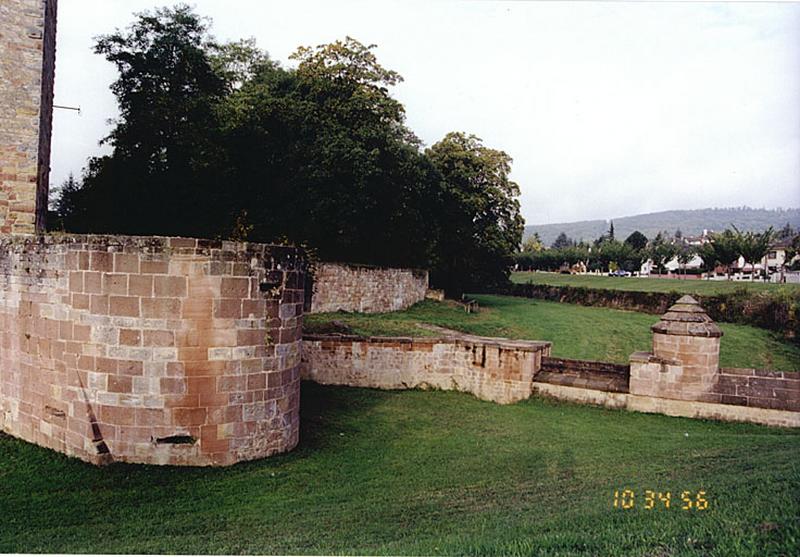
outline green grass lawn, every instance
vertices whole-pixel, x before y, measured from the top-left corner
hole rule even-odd
[[[711,295],[728,292],[738,289],[744,288],[755,291],[774,290],[785,289],[795,291],[800,290],[800,285],[794,284],[774,284],[755,281],[751,282],[745,281],[712,281],[691,279],[683,280],[679,279],[626,277],[611,277],[599,275],[577,275],[537,272],[514,272],[511,277],[512,282],[523,284],[530,282],[534,284],[543,284],[557,286],[567,286],[628,291],[655,292],[674,292],[690,294]]]
[[[313,331],[334,319],[350,325],[356,333],[368,335],[422,336],[435,334],[416,327],[416,323],[428,323],[479,335],[553,341],[552,355],[558,357],[627,363],[630,354],[638,350],[651,350],[652,340],[651,326],[658,320],[658,316],[635,312],[596,307],[589,307],[516,297],[480,295],[476,297],[480,305],[480,313],[468,314],[454,304],[425,301],[405,311],[370,315],[342,313],[307,315],[305,327],[306,331]],[[725,367],[750,367],[791,371],[800,371],[800,346],[784,341],[769,331],[751,326],[719,323],[724,335],[721,342],[721,365]]]
[[[463,393],[410,391],[395,392],[303,385],[301,445],[291,454],[225,468],[181,468],[115,464],[101,469],[18,440],[0,436],[0,552],[133,553],[508,555],[797,555],[800,548],[800,431],[743,424],[729,424],[610,410],[535,399],[506,407],[481,401]],[[705,490],[709,505],[707,510],[681,510],[680,492]],[[672,492],[671,507],[645,508],[645,490]],[[633,509],[613,508],[613,491],[628,488],[635,493]]]

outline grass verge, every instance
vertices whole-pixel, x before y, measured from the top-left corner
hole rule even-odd
[[[600,275],[575,275],[540,272],[514,272],[511,276],[512,282],[522,284],[529,283],[556,286],[566,286],[640,292],[651,292],[711,295],[732,292],[738,289],[746,289],[754,292],[783,290],[794,292],[800,291],[800,284],[776,284],[753,281],[714,281],[691,279],[684,280],[680,279],[633,277],[611,277]]]
[[[4,514],[0,526],[0,552],[141,553],[484,555],[796,555],[800,538],[800,487],[800,432],[745,424],[730,424],[608,410],[535,399],[506,407],[487,403],[462,393],[409,391],[389,392],[307,385],[303,385],[301,446],[291,454],[223,469],[196,469],[116,464],[100,469],[15,439],[0,436],[0,500]],[[703,489],[710,506],[705,510],[681,510],[680,492],[690,490],[693,498]],[[672,493],[671,507],[645,508],[645,490]],[[635,492],[633,509],[613,509],[613,493],[628,488]]]
[[[535,340],[553,341],[552,355],[558,357],[627,363],[629,355],[635,351],[651,349],[652,339],[650,327],[658,320],[657,316],[642,313],[505,296],[479,295],[480,313],[468,314],[454,304],[425,301],[405,311],[380,314],[318,314],[306,316],[305,330],[309,332],[323,329],[324,325],[335,319],[349,325],[358,334],[384,336],[428,336],[436,334],[418,328],[415,323],[429,323],[473,334]],[[725,367],[749,367],[790,371],[800,371],[800,346],[782,340],[770,331],[746,325],[719,323],[724,335],[721,342],[721,365]]]

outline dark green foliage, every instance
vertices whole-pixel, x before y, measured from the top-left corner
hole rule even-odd
[[[512,159],[504,152],[485,147],[479,138],[461,133],[450,133],[425,153],[442,177],[444,202],[440,208],[439,220],[446,224],[441,233],[441,255],[433,270],[432,280],[442,285],[450,295],[458,295],[468,290],[474,291],[493,288],[507,283],[513,254],[521,242],[524,223],[519,212],[519,187],[508,178]]]
[[[765,231],[757,233],[751,231],[741,232],[734,226],[737,238],[738,250],[739,254],[743,257],[744,261],[752,265],[760,261],[766,256],[769,251],[769,247],[774,237],[772,226]]]
[[[626,238],[625,243],[628,244],[637,250],[642,250],[646,247],[648,240],[646,236],[637,230],[633,232]]]
[[[556,237],[551,246],[554,249],[560,249],[572,246],[576,245],[575,244],[574,240],[571,239],[563,232]]]
[[[666,238],[660,231],[649,244],[645,251],[647,256],[653,263],[659,273],[664,269],[664,265],[677,255],[678,251],[678,247]]]
[[[131,28],[99,38],[95,51],[116,65],[120,76],[113,86],[122,113],[107,141],[114,148],[112,154],[90,160],[78,188],[68,183],[57,203],[59,225],[70,231],[80,232],[183,235],[269,242],[287,241],[312,247],[321,259],[374,264],[431,268],[434,285],[447,287],[454,295],[465,286],[484,281],[491,285],[507,280],[509,258],[522,240],[517,185],[508,180],[511,157],[477,143],[466,148],[468,165],[455,172],[446,159],[452,154],[435,146],[424,154],[419,141],[405,125],[405,108],[387,92],[403,78],[378,64],[373,45],[364,45],[351,38],[316,47],[300,47],[293,55],[297,70],[284,70],[248,40],[219,45],[210,38],[205,22],[185,6],[141,14]],[[449,134],[439,145],[448,145],[464,134]]]

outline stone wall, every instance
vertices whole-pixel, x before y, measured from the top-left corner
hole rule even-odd
[[[541,367],[542,357],[549,355],[550,342],[519,341],[463,335],[439,338],[365,337],[334,335],[305,335],[303,346],[303,366],[302,377],[323,384],[390,389],[429,388],[470,392],[481,399],[506,404],[529,398],[532,379]]]
[[[37,229],[42,230],[47,209],[55,54],[56,0],[4,0],[0,5],[0,234],[15,233],[31,234]]]
[[[314,273],[310,313],[334,312],[341,310],[352,312],[377,313],[402,310],[424,299],[428,288],[428,271],[412,269],[387,268],[337,263],[320,263]]]
[[[534,394],[584,404],[592,404],[610,408],[649,413],[656,413],[670,416],[754,423],[764,425],[784,427],[800,427],[800,412],[774,409],[699,401],[677,400],[615,392],[606,392],[601,390],[534,382],[533,387]]]
[[[542,361],[541,371],[535,376],[534,381],[538,382],[600,390],[607,392],[616,392],[627,393],[629,389],[630,365],[602,362],[545,357]]]
[[[758,408],[764,408],[800,412],[800,373],[791,373],[776,371],[750,369],[722,368],[719,372],[716,383],[709,393],[705,395],[704,400],[708,402],[714,402]]]
[[[178,238],[99,236],[20,236],[0,238],[0,428],[14,436],[93,462],[120,461],[198,465],[227,464],[290,450],[298,442],[299,386],[304,268],[303,256],[293,248]]]

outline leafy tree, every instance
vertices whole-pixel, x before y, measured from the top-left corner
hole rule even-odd
[[[772,227],[760,233],[756,233],[751,231],[745,232],[741,232],[737,227],[733,226],[735,233],[738,253],[742,256],[746,264],[749,263],[754,271],[750,274],[753,281],[755,263],[762,260],[769,253],[770,244],[774,235]]]
[[[711,272],[720,261],[717,257],[717,253],[712,243],[709,242],[695,247],[695,254],[701,258],[706,272]]]
[[[315,47],[300,47],[292,56],[298,68],[285,70],[250,40],[219,44],[210,37],[206,21],[182,5],[139,14],[131,27],[99,38],[95,50],[117,66],[119,77],[112,88],[120,107],[120,116],[107,139],[113,153],[89,160],[81,180],[65,187],[56,209],[70,231],[184,235],[301,243],[314,249],[322,259],[432,268],[432,283],[458,293],[466,288],[487,287],[506,279],[511,257],[520,244],[522,231],[517,185],[509,180],[511,157],[484,146],[476,137],[452,133],[423,153],[419,139],[405,126],[405,107],[389,94],[389,88],[403,80],[400,75],[379,65],[372,46],[351,38]]]
[[[312,245],[322,258],[380,264],[428,266],[436,259],[440,219],[437,213],[445,198],[438,172],[420,151],[412,133],[404,127],[404,108],[388,94],[388,88],[402,79],[397,73],[380,67],[373,53],[374,45],[366,46],[351,38],[315,48],[301,47],[292,57],[300,63],[295,73],[266,66],[234,94],[230,102],[237,124],[230,133],[232,165],[240,173],[235,181],[242,190],[236,198],[248,200],[255,238],[267,239],[284,234],[295,241]]]
[[[799,234],[797,230],[796,230],[787,222],[782,228],[775,233],[775,240],[782,241],[787,241],[792,239]]]
[[[631,246],[636,250],[643,250],[646,248],[648,240],[646,236],[637,230],[632,233],[625,239],[625,243]]]
[[[665,239],[662,233],[658,233],[654,239],[650,243],[647,249],[647,255],[653,262],[660,274],[666,264],[676,256],[677,252],[677,247],[673,244]]]
[[[574,244],[576,243],[563,232],[561,232],[551,246],[551,247],[555,249],[559,249],[568,247],[576,245]]]
[[[442,281],[447,292],[457,295],[465,291],[491,287],[507,281],[511,257],[520,243],[525,224],[519,212],[519,186],[508,178],[512,158],[504,152],[486,147],[478,137],[458,132],[451,132],[425,152],[441,175],[445,198],[441,213],[442,232],[439,257],[432,274]]]
[[[740,255],[739,247],[739,239],[730,229],[726,229],[725,231],[711,235],[711,244],[714,254],[714,260],[726,268],[727,279],[730,280],[730,273],[731,267],[738,259]]]
[[[217,204],[211,185],[217,182],[225,162],[219,147],[219,125],[216,108],[224,96],[226,84],[211,64],[209,52],[214,46],[207,33],[206,23],[183,5],[140,14],[130,29],[99,37],[94,50],[118,67],[119,77],[110,87],[118,102],[120,116],[105,142],[113,148],[113,154],[90,159],[79,190],[71,189],[61,195],[66,198],[60,208],[66,227],[76,231],[208,235],[216,215],[208,213]]]
[[[694,246],[682,244],[677,249],[676,257],[680,267],[683,271],[684,277],[686,273],[686,265],[691,262],[695,255],[696,251]]]
[[[544,246],[537,231],[533,235],[529,236],[523,240],[522,245],[522,252],[538,252],[543,250]]]
[[[786,267],[790,265],[795,256],[800,252],[800,234],[796,234],[791,240],[789,245],[785,251],[785,257],[781,269],[783,273],[786,269]]]
[[[609,229],[608,234],[608,238],[611,242],[615,240],[615,234],[613,220],[611,220]]]

